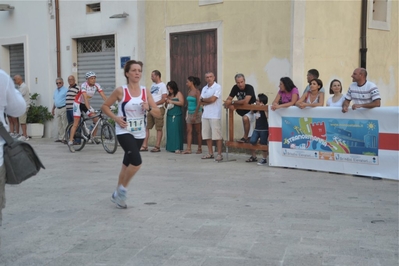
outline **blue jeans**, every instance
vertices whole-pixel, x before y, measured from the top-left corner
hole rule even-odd
[[[73,123],[74,121],[73,113],[73,109],[67,109],[67,116],[68,124]]]
[[[268,130],[260,131],[255,129],[253,132],[251,137],[250,142],[252,145],[256,145],[258,141],[259,138],[260,140],[260,144],[263,145],[267,145],[268,143]]]

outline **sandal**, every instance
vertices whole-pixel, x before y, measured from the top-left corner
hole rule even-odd
[[[140,151],[148,151],[148,147],[142,146],[140,149]]]
[[[186,150],[180,153],[184,154],[191,154],[192,153],[191,150]]]
[[[202,153],[202,149],[198,149],[196,153],[197,154],[201,154]]]
[[[249,138],[245,139],[246,138],[242,138],[238,140],[237,141],[237,142],[242,143],[249,143],[250,139]]]
[[[183,153],[179,150],[177,150],[176,149],[175,154],[181,154]]]
[[[220,154],[219,153],[215,159],[215,161],[217,161],[218,162],[223,160],[223,156]]]
[[[207,154],[200,159],[214,159],[214,155],[212,154]]]
[[[255,157],[251,156],[248,160],[245,161],[247,162],[257,162],[257,157]]]
[[[160,150],[161,152],[160,147],[155,146],[151,151],[152,152],[160,152]]]

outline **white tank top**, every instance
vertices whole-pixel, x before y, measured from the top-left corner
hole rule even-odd
[[[126,128],[122,128],[116,123],[116,135],[127,134],[131,134],[137,139],[144,139],[146,136],[146,118],[145,111],[142,106],[143,101],[147,101],[146,92],[146,88],[141,85],[141,93],[139,97],[132,97],[129,92],[127,85],[122,86],[123,91],[123,95],[122,99],[118,104],[118,116],[126,117],[125,118],[128,125]]]

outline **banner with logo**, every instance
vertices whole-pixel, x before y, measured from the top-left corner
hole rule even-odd
[[[296,107],[291,107],[272,111],[269,107],[269,165],[317,170],[322,171],[378,177],[399,180],[399,168],[398,164],[399,156],[399,107],[385,107],[379,108],[350,110],[346,113],[341,113],[341,108],[323,107],[300,109]]]

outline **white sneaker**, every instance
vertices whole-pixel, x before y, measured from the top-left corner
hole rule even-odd
[[[30,139],[28,138],[26,138],[26,137],[22,135],[23,136],[21,136],[17,139],[20,141],[26,141]]]
[[[11,136],[16,139],[20,138],[22,136],[20,134],[16,133],[13,134],[15,135]]]
[[[73,146],[73,141],[68,141],[68,143],[67,144],[70,151],[70,152],[74,153],[75,151],[74,147]]]

